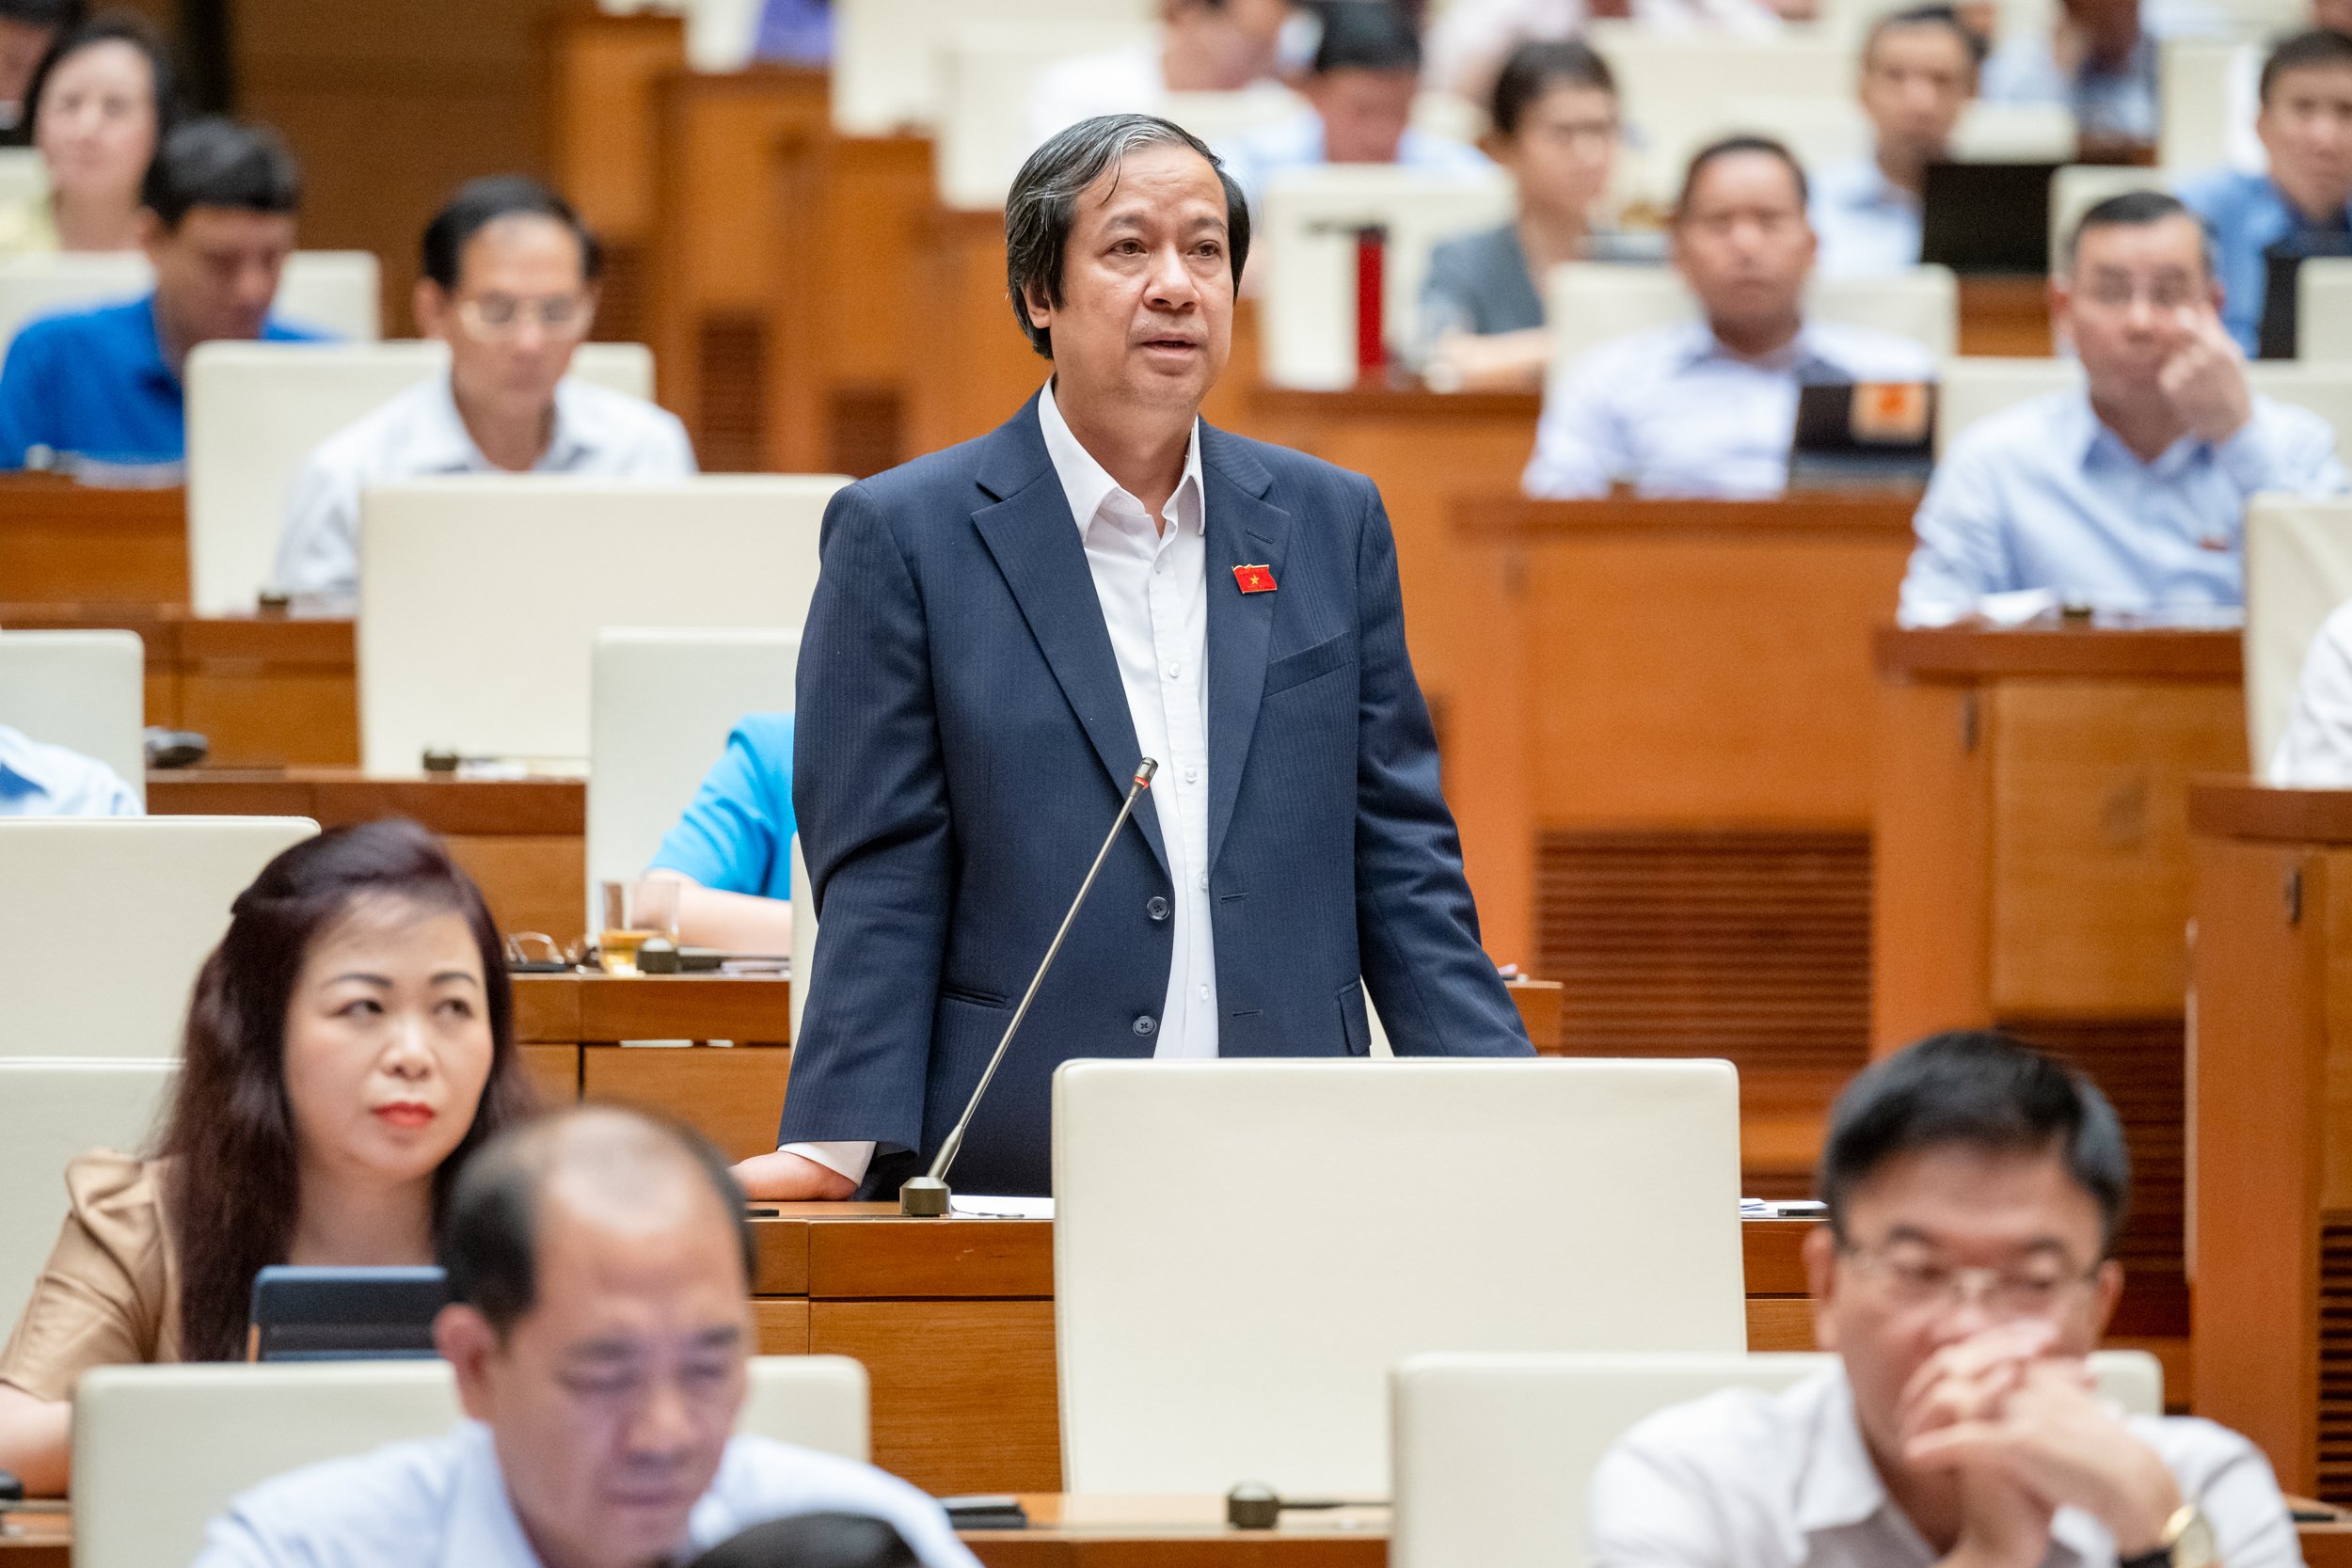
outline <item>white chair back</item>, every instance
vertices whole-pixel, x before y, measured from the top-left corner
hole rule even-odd
[[[1171,93],[1166,102],[1165,116],[1219,150],[1234,139],[1295,118],[1309,106],[1301,95],[1270,83],[1241,91]]]
[[[690,805],[704,777],[722,756],[734,725],[747,713],[791,711],[800,640],[798,631],[772,629],[664,630],[608,629],[596,633],[593,646],[586,846],[590,930],[599,925],[598,886],[604,880],[632,882],[643,875],[666,833]]]
[[[50,188],[46,164],[36,149],[28,148],[0,148],[0,206],[24,206],[46,197]]]
[[[1775,1393],[1835,1363],[1827,1354],[1443,1354],[1409,1357],[1393,1373],[1391,1408],[1395,1441],[1391,1560],[1396,1568],[1584,1568],[1591,1560],[1585,1513],[1591,1476],[1611,1446],[1630,1428],[1661,1410],[1733,1386]],[[2161,1414],[2161,1366],[2146,1352],[2106,1352],[2091,1357],[2102,1392],[2134,1414]]]
[[[448,349],[438,341],[405,341],[325,344],[213,342],[198,346],[187,361],[187,502],[192,604],[199,613],[216,616],[249,612],[271,578],[291,483],[313,448],[419,382],[447,372]],[[589,343],[579,348],[570,372],[579,379],[643,399],[652,398],[654,380],[653,354],[642,344]]]
[[[1852,48],[1839,39],[1789,32],[1768,38],[1732,38],[1711,35],[1665,35],[1634,30],[1633,26],[1600,24],[1591,29],[1591,42],[1612,66],[1626,115],[1628,135],[1617,166],[1616,193],[1621,200],[1671,204],[1691,154],[1724,134],[1756,128],[1740,120],[1733,106],[1761,92],[1817,103],[1851,100],[1856,81]]]
[[[2309,499],[2275,495],[2256,497],[2249,505],[2244,532],[2246,611],[2243,661],[2249,754],[2256,772],[2266,773],[2287,724],[2303,668],[2313,640],[2332,610],[2352,597],[2352,499]]]
[[[119,775],[141,802],[145,801],[144,703],[144,651],[141,637],[128,630],[0,630],[0,723],[19,730],[34,739],[64,747],[104,763]]]
[[[1386,230],[1382,311],[1387,342],[1391,352],[1408,352],[1417,341],[1420,293],[1435,246],[1445,238],[1503,223],[1513,211],[1512,186],[1501,170],[1452,176],[1389,166],[1327,166],[1279,172],[1270,181],[1258,204],[1259,236],[1266,260],[1262,324],[1266,378],[1277,386],[1319,389],[1352,388],[1358,379],[1357,295],[1358,230],[1375,226]]]
[[[2227,39],[2178,38],[2162,40],[2159,46],[2159,95],[2158,164],[2170,169],[2203,169],[2228,163],[2232,152],[2233,75],[2245,44]]]
[[[2061,104],[1990,103],[1980,99],[1970,102],[1953,133],[1952,156],[1961,162],[2062,162],[2074,155],[2079,138],[2072,111]]]
[[[1565,376],[1587,351],[1611,339],[1697,320],[1697,302],[1673,268],[1570,263],[1555,268],[1547,284],[1547,318],[1552,347],[1551,376]],[[1809,287],[1806,307],[1809,318],[1886,332],[1911,340],[1939,356],[1952,354],[1958,338],[1958,285],[1949,268],[1921,265],[1889,277],[1816,278]]]
[[[308,817],[0,818],[0,883],[17,911],[9,963],[0,967],[0,1057],[159,1058],[177,1055],[186,1009],[198,971],[227,927],[231,903],[272,857],[319,830]]]
[[[2139,190],[2169,191],[2176,182],[2168,170],[2092,165],[2067,165],[2055,171],[2050,187],[2050,239],[2049,270],[2053,276],[2062,273],[2067,244],[2077,222],[2091,207],[2110,198]]]
[[[33,1284],[54,1246],[69,1207],[63,1175],[66,1163],[87,1150],[104,1148],[135,1153],[148,1146],[178,1064],[165,1059],[0,1058],[0,1313],[13,1323],[28,1300]]]
[[[1959,435],[1979,420],[2033,397],[2084,384],[2080,362],[2072,359],[1954,356],[1945,361],[1940,385],[1936,441],[1939,456]],[[2257,360],[2246,367],[2249,388],[2260,395],[2318,414],[2331,425],[2339,452],[2352,452],[2352,362],[2316,363],[2284,360]]]
[[[1248,1479],[1296,1493],[1379,1495],[1390,1472],[1383,1408],[1388,1370],[1406,1354],[1437,1350],[1740,1351],[1746,1342],[1739,1199],[1737,1076],[1726,1062],[1412,1060],[1067,1061],[1055,1075],[1053,1127],[1057,1321],[1065,1488],[1094,1493],[1220,1493]],[[1638,1270],[1596,1268],[1602,1258],[1640,1258]]]
[[[363,1454],[390,1443],[438,1438],[455,1425],[460,1414],[452,1370],[440,1360],[264,1365],[201,1364],[98,1368],[83,1375],[76,1396],[72,1437],[74,1559],[77,1568],[145,1568],[191,1560],[199,1554],[207,1524],[238,1496],[270,1479],[318,1462]],[[830,1356],[754,1357],[739,1428],[863,1462],[867,1456],[867,1387],[864,1369],[852,1360]]]
[[[589,753],[590,650],[595,633],[608,626],[799,628],[817,581],[818,528],[826,501],[848,481],[833,476],[727,476],[675,482],[622,482],[534,476],[446,479],[371,489],[362,495],[358,672],[364,768],[372,773],[413,772],[428,748],[580,767]]]
[[[946,101],[945,55],[948,37],[960,24],[989,23],[1049,24],[1060,23],[1081,30],[1119,20],[1144,26],[1157,15],[1157,0],[835,0],[834,55],[831,69],[833,119],[835,129],[846,135],[882,135],[934,128],[940,121]]]
[[[2296,270],[2296,357],[2307,362],[2352,361],[2352,258],[2315,258],[2305,261]]]
[[[800,836],[796,832],[790,845],[793,906],[789,1009],[789,1022],[794,1041],[799,1041],[811,982],[814,974],[813,959],[819,927],[815,897],[808,893],[808,870]]]
[[[1146,22],[1115,10],[1080,22],[1064,16],[1020,22],[988,21],[956,24],[946,34],[940,55],[942,110],[935,141],[935,167],[941,199],[949,209],[981,211],[1001,210],[1013,177],[1038,142],[1033,103],[1039,76],[1065,59],[1152,40],[1155,30]]]
[[[126,252],[103,254],[47,254],[22,256],[0,263],[0,354],[28,319],[136,297],[151,288],[152,273],[143,254]],[[290,257],[281,277],[274,312],[288,323],[353,341],[373,341],[380,336],[380,269],[375,256],[365,251],[304,251]]]

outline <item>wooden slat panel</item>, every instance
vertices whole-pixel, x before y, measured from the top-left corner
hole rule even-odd
[[[2319,1243],[2317,1381],[2314,1492],[2323,1500],[2352,1507],[2352,1212],[2332,1210],[2323,1216]]]
[[[2003,1018],[2003,1026],[2082,1069],[2102,1088],[2122,1120],[2132,1163],[2131,1211],[2116,1252],[2127,1269],[2162,1277],[2183,1273],[2185,1210],[2185,1052],[2184,1026],[2176,1020],[2061,1021]]]
[[[1051,1298],[1054,1286],[1051,1222],[1018,1220],[910,1220],[889,1219],[812,1223],[809,1240],[809,1290],[814,1297]]]
[[[791,1053],[784,1048],[760,1047],[719,1048],[704,1046],[670,1048],[590,1045],[583,1050],[583,1097],[645,1106],[683,1119],[707,1135],[731,1162],[773,1150]]]
[[[912,1303],[818,1301],[811,1306],[810,1351],[850,1355],[866,1364],[872,1386],[873,1462],[934,1495],[1059,1490],[1060,1481],[1053,1304],[1041,1301]]]

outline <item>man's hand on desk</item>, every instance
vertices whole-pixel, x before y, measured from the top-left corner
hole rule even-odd
[[[848,1177],[798,1154],[780,1149],[745,1160],[732,1167],[735,1178],[749,1198],[768,1201],[846,1200],[853,1195],[857,1186]]]

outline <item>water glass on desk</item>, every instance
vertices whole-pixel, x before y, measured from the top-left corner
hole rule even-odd
[[[600,884],[604,918],[597,943],[600,966],[607,974],[638,975],[637,956],[645,942],[658,937],[675,943],[678,883],[666,878],[637,884],[607,880]]]

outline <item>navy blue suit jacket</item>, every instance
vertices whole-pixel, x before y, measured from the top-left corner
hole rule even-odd
[[[830,504],[799,666],[795,807],[822,929],[778,1141],[874,1140],[880,1147],[865,1190],[887,1195],[952,1127],[1113,817],[1140,753],[1078,528],[1047,451],[1034,400],[997,432],[847,487]],[[1530,1042],[1479,938],[1427,712],[1407,657],[1392,532],[1374,485],[1361,475],[1204,426],[1210,877],[1221,1056],[1360,1056],[1369,1051],[1366,985],[1400,1053],[1526,1055]],[[1151,1056],[1172,958],[1171,888],[1160,825],[1148,791],[1123,832],[969,1133],[951,1179],[965,1192],[1050,1192],[1050,1075],[1065,1058]],[[1269,565],[1276,591],[1242,595],[1232,567]]]

